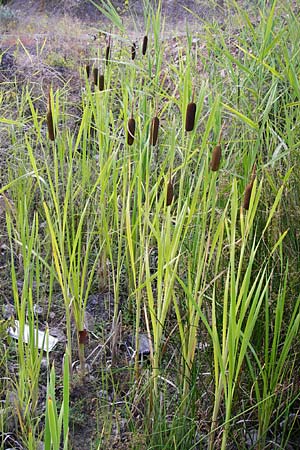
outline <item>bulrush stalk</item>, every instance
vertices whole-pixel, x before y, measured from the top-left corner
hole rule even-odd
[[[148,37],[146,34],[143,39],[142,50],[142,54],[145,55],[147,50],[148,41]]]
[[[49,91],[48,100],[48,104],[47,119],[48,135],[50,140],[53,141],[55,140],[55,136],[53,119],[51,103],[51,96]]]
[[[150,144],[153,146],[155,146],[157,142],[158,136],[159,124],[159,120],[157,116],[156,116],[152,118],[150,132]]]
[[[127,129],[127,142],[130,146],[133,144],[135,135],[135,120],[133,116],[133,104],[132,106],[132,110],[130,119],[128,120]]]
[[[90,65],[88,64],[86,64],[85,69],[87,78],[89,79],[90,75]]]
[[[249,208],[253,185],[255,179],[256,173],[256,166],[255,164],[252,171],[251,180],[247,186],[246,186],[244,195],[243,208],[246,210],[250,209]]]
[[[223,130],[221,130],[219,138],[218,143],[215,147],[212,153],[212,156],[210,166],[212,171],[218,171],[219,168],[222,155],[221,143],[222,131]]]
[[[174,195],[174,190],[172,180],[171,170],[170,169],[170,174],[169,181],[167,187],[167,193],[166,202],[166,206],[170,206],[172,204]]]
[[[194,129],[196,110],[196,105],[192,100],[187,106],[186,115],[186,119],[185,128],[188,133]]]
[[[131,48],[131,59],[134,60],[136,56],[136,45],[134,41]]]

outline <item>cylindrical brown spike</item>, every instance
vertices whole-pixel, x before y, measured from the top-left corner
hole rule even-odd
[[[159,124],[159,120],[157,116],[154,116],[151,122],[150,137],[150,144],[153,146],[155,146],[157,142],[158,136]]]
[[[48,109],[46,117],[47,121],[48,135],[50,140],[53,141],[55,140],[55,135],[53,119],[51,103],[51,97],[50,92],[49,90],[48,99]]]
[[[89,339],[88,338],[88,331],[85,329],[82,330],[78,332],[79,336],[79,344],[83,344],[84,345],[88,344]]]
[[[99,80],[99,69],[95,67],[93,69],[93,80],[95,85],[98,86]]]
[[[105,59],[106,61],[106,65],[108,65],[110,58],[110,43],[106,48]]]
[[[142,52],[143,55],[145,55],[147,50],[148,41],[148,37],[146,34],[143,39]]]
[[[186,121],[185,128],[187,132],[192,131],[194,127],[196,111],[196,104],[193,102],[192,102],[187,105],[186,116]]]
[[[99,77],[99,90],[102,91],[104,90],[104,76],[102,73]]]
[[[251,196],[253,185],[253,181],[251,181],[246,187],[244,195],[243,208],[248,211],[249,207]]]
[[[221,149],[221,145],[219,144],[217,144],[214,149],[212,153],[212,156],[210,166],[212,171],[217,171],[219,168],[220,163],[222,154]]]
[[[170,206],[172,204],[174,195],[174,190],[172,180],[170,174],[170,178],[167,187],[167,193],[166,202],[166,206]]]
[[[132,117],[128,120],[127,131],[127,141],[128,145],[132,145],[134,141],[135,131],[135,121],[133,117]]]
[[[50,140],[53,141],[55,140],[55,136],[53,120],[52,112],[50,109],[47,113],[47,119],[48,135]]]
[[[131,59],[134,60],[136,56],[136,44],[133,42],[131,49]]]
[[[89,78],[90,74],[90,65],[88,64],[87,63],[85,67],[86,73],[87,78]]]

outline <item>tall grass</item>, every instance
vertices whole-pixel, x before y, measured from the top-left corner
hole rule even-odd
[[[92,376],[102,390],[112,385],[112,403],[99,418],[99,445],[111,445],[101,422],[112,431],[117,408],[130,432],[132,448],[230,448],[234,444],[241,449],[252,429],[256,448],[265,449],[271,439],[287,443],[293,436],[292,428],[287,438],[280,428],[283,416],[288,423],[299,395],[296,381],[300,308],[297,284],[299,258],[296,245],[297,219],[299,116],[299,51],[295,43],[299,35],[299,19],[291,8],[274,3],[260,6],[258,22],[253,26],[252,14],[258,11],[243,9],[238,2],[230,2],[231,14],[224,29],[203,21],[200,36],[206,48],[194,44],[191,30],[187,36],[187,49],[182,46],[174,57],[164,37],[160,3],[157,9],[145,2],[145,17],[134,59],[130,58],[132,44],[119,14],[109,1],[97,6],[111,21],[110,61],[106,64],[105,49],[94,48],[89,56],[105,79],[104,89],[96,87],[84,68],[81,72],[83,90],[79,101],[81,116],[76,126],[69,121],[67,92],[51,89],[43,114],[35,108],[35,94],[27,86],[14,106],[17,118],[11,119],[11,105],[4,105],[0,123],[7,135],[11,153],[0,191],[6,205],[3,235],[8,239],[11,256],[8,275],[11,281],[15,309],[21,328],[28,322],[32,334],[60,310],[67,341],[66,355],[58,350],[53,367],[47,359],[47,397],[43,404],[40,388],[42,355],[32,338],[27,346],[20,337],[15,347],[11,341],[4,357],[17,359],[18,373],[10,377],[7,368],[2,370],[18,394],[17,421],[13,434],[27,448],[37,448],[35,442],[41,440],[47,449],[74,446],[71,433],[70,394],[79,385],[83,391]],[[93,351],[106,356],[104,368],[89,367],[86,310],[90,295],[101,291],[114,295],[113,319],[103,327],[104,343],[96,335]],[[133,355],[124,362],[122,331],[132,337]],[[141,363],[140,343],[148,335],[150,365]],[[46,307],[46,320],[42,320],[34,312],[36,303]],[[157,137],[153,138],[153,117],[160,119]],[[1,421],[1,432],[8,437],[9,432]],[[109,354],[103,352],[110,341]],[[79,359],[79,379],[75,374]],[[63,364],[63,375],[56,369]],[[147,34],[147,49],[142,48]],[[63,384],[61,395],[56,386]]]

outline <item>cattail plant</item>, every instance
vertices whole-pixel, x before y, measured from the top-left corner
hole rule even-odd
[[[196,111],[196,104],[192,101],[187,105],[186,116],[185,130],[188,132],[192,131],[194,127]]]
[[[212,171],[218,171],[222,155],[221,145],[222,129],[221,130],[219,137],[218,143],[215,147],[212,153],[212,157],[211,159],[210,166]]]
[[[148,37],[146,34],[143,39],[142,50],[142,54],[145,55],[147,50],[148,42]]]
[[[131,116],[129,120],[128,119],[127,130],[127,142],[130,146],[133,144],[135,135],[135,120],[133,116],[133,104],[132,106]]]
[[[134,60],[136,56],[136,44],[134,41],[131,48],[131,59]]]
[[[89,80],[90,74],[90,64],[86,64],[85,69],[86,75]]]
[[[153,146],[155,146],[157,142],[158,137],[159,123],[159,119],[156,114],[156,116],[152,118],[150,132],[150,144]]]
[[[46,118],[47,118],[48,135],[50,140],[53,141],[55,140],[55,136],[53,119],[51,103],[51,95],[49,90],[48,101],[48,109]]]
[[[93,70],[93,77],[94,85],[97,86],[98,86],[99,82],[99,69],[96,67],[94,67]]]
[[[246,210],[250,209],[249,208],[252,191],[255,178],[256,174],[256,165],[254,164],[251,177],[251,180],[247,185],[245,189],[244,195],[243,208]]]
[[[174,193],[174,189],[172,181],[171,169],[170,168],[170,172],[169,181],[167,187],[166,205],[167,207],[171,205],[173,201]]]
[[[102,73],[99,77],[99,90],[102,91],[104,90],[104,76]]]
[[[106,65],[108,65],[111,55],[111,37],[109,36],[108,44],[106,48],[105,57]]]

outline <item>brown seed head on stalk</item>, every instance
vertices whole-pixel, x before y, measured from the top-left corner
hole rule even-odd
[[[217,171],[219,168],[221,157],[221,145],[219,144],[217,144],[214,149],[212,153],[212,156],[210,166],[212,171]]]
[[[53,119],[51,103],[51,97],[50,92],[49,90],[48,101],[48,109],[46,117],[47,121],[48,135],[50,140],[53,141],[55,140],[55,136]]]
[[[131,48],[131,59],[134,60],[136,56],[136,45],[134,41]]]
[[[253,186],[256,175],[256,164],[254,164],[252,171],[251,180],[247,186],[246,186],[244,195],[243,208],[246,210],[250,209],[249,208],[252,191]]]
[[[212,153],[212,156],[210,166],[212,171],[217,171],[219,168],[220,163],[222,155],[221,142],[223,130],[223,126],[220,131],[218,143],[215,147]]]
[[[128,121],[127,130],[127,142],[130,146],[133,144],[135,135],[135,120],[132,115],[131,117]]]
[[[143,55],[145,55],[147,50],[148,41],[148,37],[146,34],[143,39],[142,52]]]
[[[174,189],[172,181],[171,173],[171,169],[170,171],[170,175],[169,180],[167,187],[167,193],[166,202],[166,206],[170,206],[172,204],[174,195]]]
[[[106,48],[105,57],[106,65],[108,65],[111,55],[111,38],[109,35],[108,44]]]
[[[157,116],[156,116],[154,117],[153,117],[151,122],[150,137],[150,145],[155,146],[157,142],[158,136],[159,124],[159,120]]]
[[[194,127],[196,111],[196,104],[193,102],[191,102],[187,105],[186,116],[185,130],[188,132],[192,131]]]
[[[102,91],[104,90],[104,76],[102,73],[99,77],[99,90]]]
[[[79,344],[83,344],[84,345],[88,344],[88,331],[85,329],[81,330],[83,331],[79,331]]]
[[[89,79],[90,75],[90,64],[86,64],[85,69],[87,78]]]
[[[98,86],[99,80],[99,69],[96,67],[94,67],[93,70],[93,79],[95,86]]]

